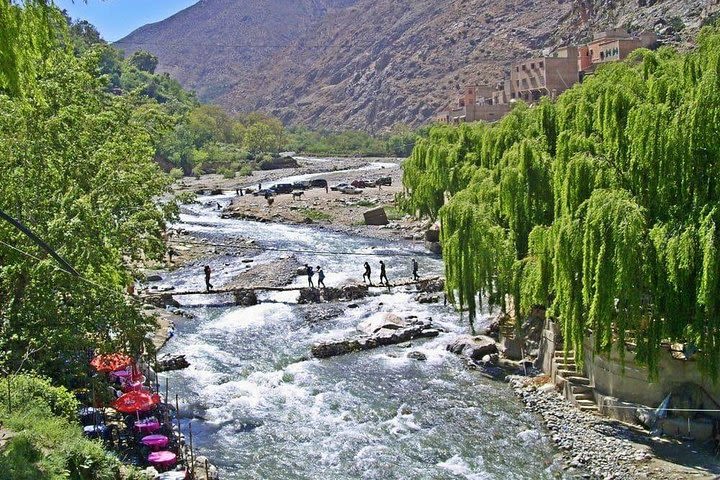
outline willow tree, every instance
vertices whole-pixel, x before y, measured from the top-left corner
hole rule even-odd
[[[662,342],[670,340],[698,346],[701,370],[715,379],[720,371],[719,281],[720,125],[720,30],[708,27],[701,32],[695,50],[682,54],[668,48],[635,51],[626,61],[602,66],[595,74],[561,95],[555,103],[545,100],[533,108],[520,104],[498,123],[434,128],[425,142],[421,142],[406,166],[406,183],[410,188],[409,203],[422,213],[440,214],[449,295],[474,316],[476,306],[484,298],[505,308],[505,295],[513,295],[518,317],[542,302],[562,325],[567,347],[575,349],[579,362],[590,331],[594,336],[593,352],[606,353],[616,349],[622,355],[629,340],[637,342],[637,357],[656,375]]]

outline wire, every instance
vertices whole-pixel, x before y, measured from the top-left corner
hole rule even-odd
[[[60,267],[55,265],[49,265],[54,269],[72,276],[81,280],[87,283],[97,287],[111,292],[114,294],[126,295],[119,291],[93,281],[81,275],[76,272],[71,272]],[[42,263],[45,259],[43,259],[23,250],[12,245],[0,239],[0,243],[25,256],[35,260]]]
[[[388,257],[397,256],[401,257],[426,256],[430,256],[433,254],[424,252],[408,253],[397,252],[395,253],[380,253],[376,252],[364,253],[353,251],[334,251],[312,250],[308,250],[285,248],[268,247],[249,245],[240,245],[206,242],[182,241],[178,243],[187,244],[213,246],[245,250],[254,250],[276,252],[309,254],[322,255],[366,256],[381,256]]]

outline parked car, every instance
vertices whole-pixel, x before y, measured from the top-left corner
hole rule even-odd
[[[359,179],[352,182],[351,185],[357,188],[366,188],[375,186],[375,182]]]
[[[293,184],[289,184],[285,183],[286,184],[278,184],[271,188],[278,194],[288,194],[292,193],[295,188]]]
[[[390,177],[381,177],[375,182],[374,186],[379,186],[377,185],[386,186],[391,186],[392,184],[392,178]]]
[[[340,183],[336,185],[331,187],[330,189],[334,191],[341,191],[342,188],[344,188],[352,186],[347,183]]]
[[[311,188],[327,188],[328,184],[327,180],[323,179],[315,179],[310,181],[310,184]]]
[[[272,189],[264,189],[253,192],[253,196],[264,196],[268,195],[271,196],[275,195],[276,192]]]
[[[292,187],[296,190],[306,190],[310,188],[311,188],[311,182],[309,181],[300,181],[293,183]]]
[[[351,185],[347,185],[349,186],[342,187],[339,191],[344,194],[360,194],[364,191]]]

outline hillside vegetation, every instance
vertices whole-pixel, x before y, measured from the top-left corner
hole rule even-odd
[[[518,319],[535,305],[546,306],[562,324],[567,347],[581,352],[588,329],[594,333],[595,352],[609,352],[616,344],[623,351],[628,341],[636,344],[638,357],[656,374],[658,353],[663,340],[686,342],[690,352],[697,347],[702,371],[717,380],[720,367],[720,105],[720,30],[707,28],[698,38],[698,48],[684,55],[669,48],[636,51],[626,62],[604,66],[591,78],[563,94],[555,104],[546,100],[532,108],[520,104],[499,124],[471,124],[458,127],[436,127],[416,147],[405,167],[404,180],[411,193],[404,201],[405,209],[441,219],[448,294],[473,317],[483,299],[507,309],[506,298],[512,297]]]

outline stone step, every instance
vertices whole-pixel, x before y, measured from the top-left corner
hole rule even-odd
[[[581,385],[588,386],[590,385],[590,381],[588,378],[580,376],[570,376],[568,377],[563,377],[572,385]]]
[[[592,387],[584,385],[571,385],[571,390],[574,395],[590,394],[592,395],[594,390]]]
[[[580,401],[590,401],[594,403],[595,403],[595,398],[593,394],[591,393],[583,393],[579,394],[573,394],[575,400]]]
[[[594,406],[580,406],[579,409],[580,410],[584,412],[591,413],[598,413],[599,411],[596,405],[592,405]]]
[[[583,407],[588,407],[597,408],[597,404],[594,400],[582,399],[576,399],[576,403],[582,408]]]
[[[567,355],[568,358],[574,358],[575,353],[574,351],[570,351],[564,352],[566,351],[560,351],[556,350],[554,353],[556,358],[559,357],[564,357]]]
[[[558,369],[557,372],[560,375],[564,378],[567,379],[570,377],[579,375],[576,369]]]
[[[577,369],[577,367],[576,363],[572,362],[565,362],[556,359],[555,365],[559,368],[568,369]]]

